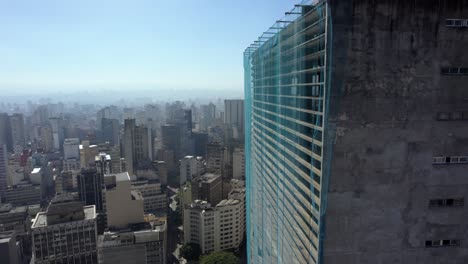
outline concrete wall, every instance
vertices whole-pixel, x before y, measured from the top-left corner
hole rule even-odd
[[[437,111],[468,111],[468,76],[441,76],[440,67],[468,67],[468,28],[449,28],[445,26],[445,18],[468,18],[468,0],[432,0],[401,1],[389,0],[378,1],[366,0],[352,1],[330,0],[333,22],[332,79],[329,120],[325,152],[331,154],[324,163],[332,161],[328,170],[330,176],[323,257],[324,264],[346,263],[350,264],[401,263],[465,263],[468,258],[468,211],[466,206],[455,208],[428,208],[429,199],[468,196],[467,165],[432,165],[432,156],[468,155],[468,121],[436,121]],[[425,240],[461,239],[460,247],[425,248]]]

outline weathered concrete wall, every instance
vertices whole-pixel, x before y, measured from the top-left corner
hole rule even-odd
[[[328,145],[324,150],[333,152],[331,166],[323,257],[324,264],[443,263],[468,263],[468,206],[457,208],[428,208],[429,199],[439,198],[468,197],[468,165],[432,165],[432,156],[468,155],[468,121],[436,121],[437,112],[468,111],[468,76],[441,76],[440,67],[468,67],[468,28],[449,28],[445,26],[445,18],[468,18],[468,0],[348,0],[328,0],[331,6],[333,25],[332,91],[330,101]],[[425,248],[425,240],[461,239],[460,247]]]

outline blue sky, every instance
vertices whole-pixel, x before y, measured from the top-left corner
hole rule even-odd
[[[40,90],[50,92],[82,91],[92,89],[138,89],[142,88],[194,90],[214,89],[221,90],[243,90],[242,51],[258,36],[298,2],[291,0],[132,0],[125,1],[109,0],[0,0],[0,92],[4,95],[20,91],[25,93]]]

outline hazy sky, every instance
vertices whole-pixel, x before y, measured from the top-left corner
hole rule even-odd
[[[68,92],[95,89],[138,89],[142,88],[167,89],[206,89],[243,90],[242,54],[244,49],[264,31],[299,1],[287,0],[131,0],[124,1],[118,0],[0,0],[0,94],[5,95],[17,92],[59,91]]]

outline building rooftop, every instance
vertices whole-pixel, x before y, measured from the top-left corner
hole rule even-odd
[[[38,173],[41,171],[41,168],[34,168],[31,173],[33,174]]]
[[[117,182],[122,181],[131,181],[130,177],[128,173],[129,172],[121,172],[123,173],[111,174],[107,174],[103,176],[106,177],[115,177],[115,178]]]
[[[195,182],[201,182],[210,183],[214,181],[221,176],[220,174],[210,173],[206,173],[194,179]]]
[[[225,206],[234,205],[240,203],[240,201],[235,199],[226,199],[228,200],[223,200],[216,205],[216,207],[221,207]]]
[[[28,209],[27,206],[21,206],[15,207],[13,206],[9,203],[5,204],[0,205],[0,215],[3,214],[20,213],[26,213]]]
[[[38,213],[32,224],[32,228],[37,228],[44,227],[48,226],[46,212],[42,212]],[[88,205],[90,206],[84,206],[83,208],[85,218],[81,220],[86,220],[95,219],[96,217],[96,212],[95,205]],[[76,222],[74,221],[69,221],[72,222]]]

